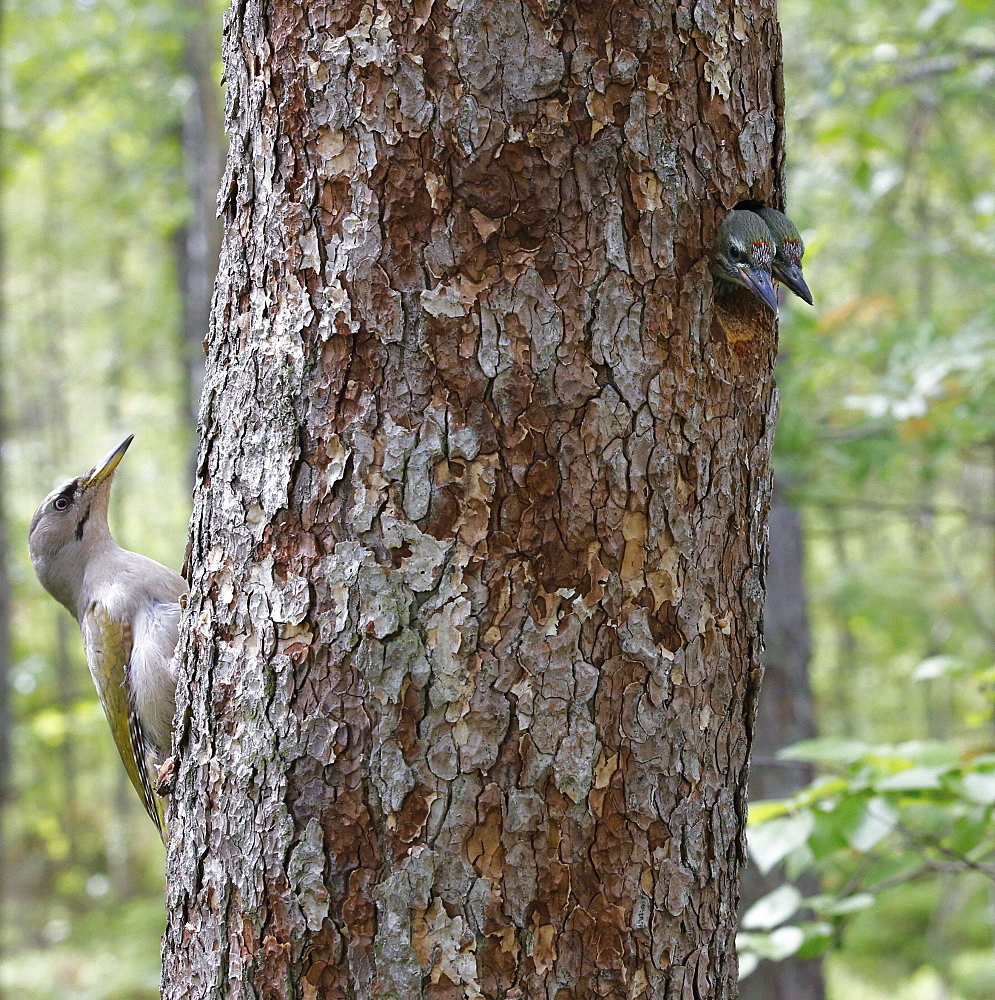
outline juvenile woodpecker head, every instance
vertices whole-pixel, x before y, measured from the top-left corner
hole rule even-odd
[[[812,306],[813,298],[802,273],[802,260],[805,250],[804,244],[795,226],[786,215],[774,209],[765,207],[757,211],[764,221],[775,243],[775,254],[772,267],[774,277],[785,285],[795,294]]]
[[[76,615],[78,597],[83,581],[87,561],[94,550],[112,541],[107,522],[108,503],[114,472],[134,437],[130,435],[100,463],[87,473],[73,479],[52,491],[37,509],[31,520],[29,530],[29,550],[32,563],[40,582],[51,595]]]
[[[737,284],[750,290],[775,312],[777,308],[771,269],[774,256],[774,244],[769,231],[763,219],[753,212],[742,210],[732,210],[722,222],[717,233],[711,265],[712,274],[718,279],[721,288],[721,282]]]

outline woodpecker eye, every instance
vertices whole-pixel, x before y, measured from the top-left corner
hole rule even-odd
[[[68,509],[70,505],[69,500],[66,498],[61,496],[54,499],[53,506],[55,510],[62,512]]]
[[[729,255],[732,261],[739,261],[743,260],[745,256],[744,251],[739,247],[735,245],[730,247]]]

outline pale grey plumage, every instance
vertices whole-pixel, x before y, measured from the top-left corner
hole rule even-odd
[[[79,622],[89,668],[123,762],[150,815],[162,831],[162,804],[152,789],[151,769],[161,764],[169,753],[175,696],[175,677],[170,664],[178,635],[181,597],[188,590],[182,577],[150,558],[121,548],[112,537],[106,520],[113,473],[131,442],[131,436],[94,469],[54,490],[37,509],[29,529],[29,547],[33,566],[44,588],[70,611]]]

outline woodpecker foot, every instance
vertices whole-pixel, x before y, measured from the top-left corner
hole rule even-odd
[[[175,773],[177,758],[174,756],[169,756],[159,768],[155,785],[155,792],[160,796],[168,796],[174,788],[176,775]]]

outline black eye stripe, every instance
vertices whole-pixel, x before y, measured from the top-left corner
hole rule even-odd
[[[57,495],[52,504],[55,510],[62,512],[66,511],[73,503],[79,489],[79,480],[77,479],[71,482]]]

